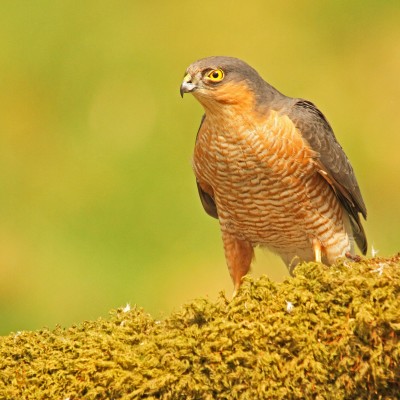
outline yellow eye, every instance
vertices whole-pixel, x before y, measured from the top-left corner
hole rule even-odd
[[[224,72],[220,69],[217,69],[210,71],[207,76],[208,79],[213,82],[219,82],[223,80],[224,76]]]

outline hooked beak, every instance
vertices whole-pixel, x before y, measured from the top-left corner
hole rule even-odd
[[[187,74],[184,78],[182,83],[180,87],[180,94],[182,98],[184,94],[185,93],[189,93],[194,91],[197,87],[197,85],[192,82],[192,76],[189,74]]]

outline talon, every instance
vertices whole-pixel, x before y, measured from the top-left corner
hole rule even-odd
[[[345,254],[346,258],[347,258],[355,262],[360,262],[361,260],[361,256],[357,255],[353,255],[349,252],[346,252]]]

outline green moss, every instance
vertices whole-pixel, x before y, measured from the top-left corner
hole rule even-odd
[[[222,293],[216,303],[203,299],[196,300],[162,321],[155,321],[141,309],[112,311],[110,318],[62,329],[21,332],[0,338],[0,399],[134,399],[138,398],[159,399],[297,399],[309,398],[322,399],[397,399],[400,391],[400,256],[389,259],[377,258],[356,263],[345,261],[329,268],[314,262],[297,267],[295,277],[277,285],[265,277],[258,280],[247,277],[238,295],[231,302]]]

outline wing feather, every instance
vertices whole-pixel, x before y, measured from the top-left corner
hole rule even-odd
[[[360,220],[360,212],[366,219],[367,211],[353,169],[344,151],[338,142],[328,121],[319,109],[312,103],[306,100],[301,99],[297,99],[289,110],[288,115],[309,144],[311,148],[320,155],[317,162],[320,169],[320,173],[329,184],[335,192],[337,196],[349,214],[355,240],[364,255],[367,249],[367,242],[365,233]]]
[[[218,214],[216,205],[213,197],[213,193],[210,193],[202,188],[199,182],[196,179],[196,182],[200,199],[204,209],[208,215],[209,215],[214,218],[218,219]],[[196,135],[196,143],[197,141],[198,135],[201,128],[205,119],[205,115],[203,115],[198,131]]]

